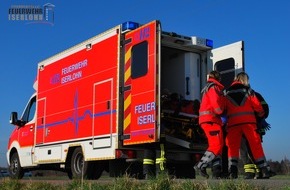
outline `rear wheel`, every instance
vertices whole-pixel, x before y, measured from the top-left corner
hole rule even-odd
[[[176,177],[179,178],[191,179],[195,179],[195,174],[194,165],[189,163],[185,163],[183,164],[181,163],[176,165]]]
[[[104,169],[103,165],[101,162],[95,161],[89,161],[91,162],[84,161],[84,158],[83,153],[81,147],[79,147],[75,149],[72,155],[71,162],[71,171],[69,172],[68,173],[69,178],[73,178],[78,179],[82,178],[87,179],[97,179],[101,176]]]
[[[71,170],[68,170],[67,173],[67,175],[69,179],[73,179],[73,176]]]
[[[104,163],[103,163],[100,161],[93,161],[95,162],[90,162],[89,164],[88,179],[93,179],[91,180],[99,179],[101,176],[104,170]]]
[[[10,163],[9,167],[10,177],[14,179],[22,179],[24,175],[24,171],[22,167],[21,166],[19,158],[18,153],[14,152],[16,153],[13,153],[10,159]]]
[[[114,160],[110,160],[109,163],[109,173],[110,177],[120,177],[124,175],[126,168],[127,163],[126,162],[124,159],[116,159]]]
[[[184,163],[169,163],[168,162],[167,167],[169,174],[175,176],[176,178],[183,179],[195,179],[196,176],[195,175],[194,164],[190,163],[186,163],[184,160]]]
[[[82,177],[86,179],[87,177],[88,163],[84,161],[84,158],[83,153],[81,147],[79,147],[75,149],[72,155],[71,164],[71,169],[72,177],[78,179],[82,178]]]

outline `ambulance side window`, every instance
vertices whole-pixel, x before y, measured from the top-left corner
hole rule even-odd
[[[30,101],[26,108],[24,113],[21,119],[22,121],[26,123],[32,120],[34,117],[35,112],[36,108],[36,96],[34,96]]]
[[[221,74],[221,78],[222,78],[221,82],[225,87],[225,88],[229,87],[233,80],[234,80],[235,74],[235,60],[233,58],[229,58],[227,59],[221,60],[215,63],[215,70],[219,71]]]
[[[134,79],[146,75],[148,71],[148,42],[146,41],[144,41],[132,47],[131,55],[132,53],[131,62],[131,77]]]

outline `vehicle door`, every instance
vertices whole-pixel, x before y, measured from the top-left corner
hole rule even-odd
[[[157,110],[157,96],[158,74],[158,63],[157,59],[158,45],[157,45],[159,33],[158,34],[159,21],[153,21],[134,30],[125,34],[125,49],[124,72],[124,105],[123,132],[124,138],[123,145],[148,143],[157,141],[158,137],[158,132],[156,123],[158,111]]]
[[[32,163],[32,151],[34,143],[35,123],[36,100],[36,96],[34,95],[33,95],[27,105],[20,119],[20,122],[24,124],[20,126],[16,126],[18,127],[18,140],[20,148],[19,154],[20,158],[21,156],[22,164]]]
[[[232,82],[234,79],[237,73],[244,71],[244,41],[241,41],[221,47],[211,50],[210,59],[212,62],[213,66],[213,70],[218,70],[221,74],[222,81],[221,82],[225,87],[225,88],[229,87]]]

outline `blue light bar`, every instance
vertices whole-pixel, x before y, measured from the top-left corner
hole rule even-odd
[[[141,25],[138,23],[129,21],[122,24],[122,32],[127,31],[133,30],[139,27]]]
[[[206,39],[206,46],[213,48],[213,40]]]

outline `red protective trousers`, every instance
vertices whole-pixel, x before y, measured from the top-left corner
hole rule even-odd
[[[208,140],[208,146],[207,151],[209,151],[213,153],[216,156],[222,155],[222,151],[224,144],[224,140],[223,135],[222,126],[216,123],[202,123],[201,126],[205,133]]]
[[[244,135],[248,141],[251,150],[254,158],[256,160],[263,158],[264,158],[264,153],[261,142],[260,136],[256,131],[256,124],[250,123],[246,124],[241,124],[229,127],[228,127],[227,131],[226,140],[226,144],[228,147],[228,157],[231,158],[239,158],[239,153],[241,142],[242,136],[244,133]]]

